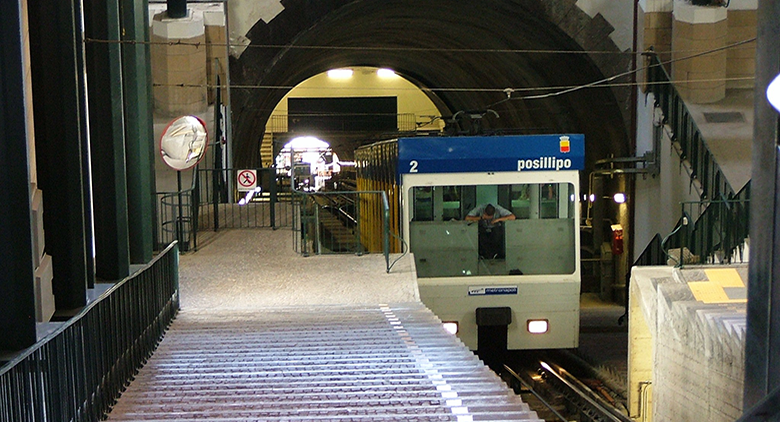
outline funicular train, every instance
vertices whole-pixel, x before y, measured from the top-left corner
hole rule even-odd
[[[584,136],[580,134],[553,135],[430,137],[402,138],[361,147],[356,152],[358,189],[383,189],[398,203],[393,213],[403,240],[414,257],[421,299],[444,323],[456,328],[458,337],[473,350],[482,349],[480,333],[504,332],[508,350],[578,347],[579,329],[580,265],[579,171],[584,169]],[[493,224],[482,208],[489,203],[495,208],[494,217],[504,215],[503,221]]]

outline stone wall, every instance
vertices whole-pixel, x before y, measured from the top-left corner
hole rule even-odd
[[[688,267],[681,269],[666,267],[635,268],[632,274],[631,324],[645,324],[638,327],[630,326],[629,363],[629,400],[634,410],[641,401],[639,382],[652,381],[652,419],[659,421],[680,420],[733,421],[741,417],[744,370],[744,340],[746,325],[746,293],[747,265],[730,267]],[[647,361],[651,359],[652,375],[648,381]],[[649,335],[640,335],[644,327]]]

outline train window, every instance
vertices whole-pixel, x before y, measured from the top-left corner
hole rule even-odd
[[[483,276],[488,275],[572,274],[575,270],[576,234],[575,204],[571,198],[574,194],[574,186],[568,183],[545,183],[539,184],[436,186],[413,187],[409,193],[412,198],[409,246],[415,257],[419,277]],[[494,224],[484,221],[466,221],[470,212],[480,214],[485,204],[492,204],[497,210],[495,216],[512,215],[516,218]]]
[[[413,204],[413,221],[429,221],[433,220],[433,187],[418,187],[413,190],[412,196]]]

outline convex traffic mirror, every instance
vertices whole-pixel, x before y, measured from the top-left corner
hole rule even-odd
[[[167,126],[163,132],[160,139],[160,152],[163,160],[169,167],[179,171],[188,169],[196,165],[204,155],[207,148],[208,140],[208,136],[205,123],[199,118],[195,116],[181,116],[171,121]]]

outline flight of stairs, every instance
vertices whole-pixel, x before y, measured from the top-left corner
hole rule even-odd
[[[541,420],[509,388],[454,336],[447,334],[436,317],[419,302],[392,305],[299,307],[256,310],[183,310],[172,325],[158,349],[124,392],[108,417],[109,421],[356,421],[482,421]]]

